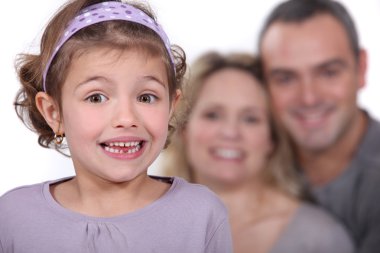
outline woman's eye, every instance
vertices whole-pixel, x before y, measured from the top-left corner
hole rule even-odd
[[[244,122],[249,123],[255,123],[259,122],[259,118],[256,116],[244,116],[243,119]]]
[[[150,94],[144,94],[138,97],[138,101],[144,103],[152,103],[156,101],[157,100],[157,96]]]
[[[204,114],[204,118],[208,119],[209,120],[217,120],[219,117],[220,119],[220,117],[219,113],[215,112],[207,112],[205,113]]]
[[[107,97],[101,94],[93,94],[91,95],[85,99],[91,103],[101,103],[106,101],[107,99]]]

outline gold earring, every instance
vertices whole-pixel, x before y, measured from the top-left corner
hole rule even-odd
[[[63,134],[54,134],[54,141],[56,145],[61,145],[64,139],[65,135]]]

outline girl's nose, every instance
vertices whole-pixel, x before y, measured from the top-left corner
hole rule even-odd
[[[118,103],[116,104],[113,110],[112,115],[113,113],[112,122],[112,127],[117,128],[124,128],[137,127],[138,125],[138,117],[136,109],[133,103],[133,102],[128,101],[130,102]]]

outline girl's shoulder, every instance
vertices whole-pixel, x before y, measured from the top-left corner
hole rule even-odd
[[[41,203],[44,203],[43,188],[44,183],[38,183],[40,184],[27,185],[18,187],[11,190],[7,192],[0,197],[0,222],[1,226],[0,233],[0,240],[12,232],[9,231],[14,231],[16,226],[18,229],[22,223],[23,226],[28,218],[28,216],[33,215],[34,221],[39,218],[37,214],[36,210],[41,210],[42,206]]]
[[[8,214],[13,217],[17,217],[16,213],[22,215],[22,212],[31,212],[35,210],[39,210],[44,209],[48,202],[47,199],[46,192],[48,192],[49,186],[50,184],[64,180],[67,180],[67,178],[62,178],[60,179],[52,180],[34,184],[20,186],[12,189],[0,196],[0,213],[2,218]],[[20,210],[17,212],[13,211],[15,210]]]
[[[207,186],[195,183],[191,183],[184,179],[180,177],[174,177],[172,182],[176,184],[176,190],[177,192],[182,194],[184,198],[185,197],[188,196],[194,199],[194,197],[199,201],[209,201],[218,203],[222,204],[222,203],[218,196],[214,192],[210,190]]]
[[[175,204],[184,208],[195,209],[201,212],[215,212],[219,213],[223,216],[227,217],[227,211],[225,206],[216,194],[207,187],[199,184],[191,183],[180,177],[172,177],[172,185],[166,195],[167,200],[168,200],[172,203],[177,203]]]
[[[18,205],[23,205],[28,202],[33,201],[37,198],[38,198],[42,197],[43,187],[44,183],[37,183],[39,184],[35,184],[20,186],[10,190],[2,195],[0,198],[0,210],[4,211],[3,210],[3,208],[7,207],[12,208],[17,208]]]

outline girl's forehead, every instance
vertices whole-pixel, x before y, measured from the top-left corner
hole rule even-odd
[[[170,46],[170,42],[166,34],[160,25],[157,23],[152,14],[147,15],[150,11],[145,12],[141,9],[132,5],[121,2],[112,1],[110,2],[104,2],[98,3],[88,6],[80,11],[80,13],[68,23],[63,33],[59,38],[57,44],[53,47],[54,49],[51,56],[50,56],[43,72],[43,87],[46,91],[46,78],[50,65],[58,52],[64,45],[68,41],[79,32],[88,27],[91,26],[108,21],[113,21],[117,20],[126,21],[129,23],[138,24],[148,29],[156,34],[164,45],[171,61],[174,65],[174,60]]]
[[[139,57],[144,58],[148,60],[154,58],[160,58],[164,59],[164,57],[158,54],[147,48],[141,47],[132,47],[124,48],[109,46],[97,45],[92,46],[80,48],[76,49],[73,53],[73,59],[77,59],[83,57],[83,56],[88,57],[102,58],[117,59],[125,57],[128,57],[128,55],[135,55]]]
[[[68,71],[67,79],[86,79],[92,77],[102,77],[110,80],[119,78],[120,79],[143,78],[150,77],[157,80],[166,86],[168,86],[167,68],[162,58],[158,56],[153,56],[148,53],[132,50],[121,50],[105,48],[94,48],[91,50],[87,50],[82,52],[78,52],[72,59]]]
[[[139,48],[135,48],[123,49],[108,47],[101,47],[97,46],[76,51],[71,58],[71,66],[80,64],[76,67],[92,66],[105,65],[118,65],[123,64],[131,66],[136,65],[143,67],[151,67],[153,66],[162,70],[164,70],[165,74],[167,73],[166,69],[165,58],[159,55],[153,54],[148,50],[146,50]],[[86,64],[83,66],[79,65],[81,64]]]

